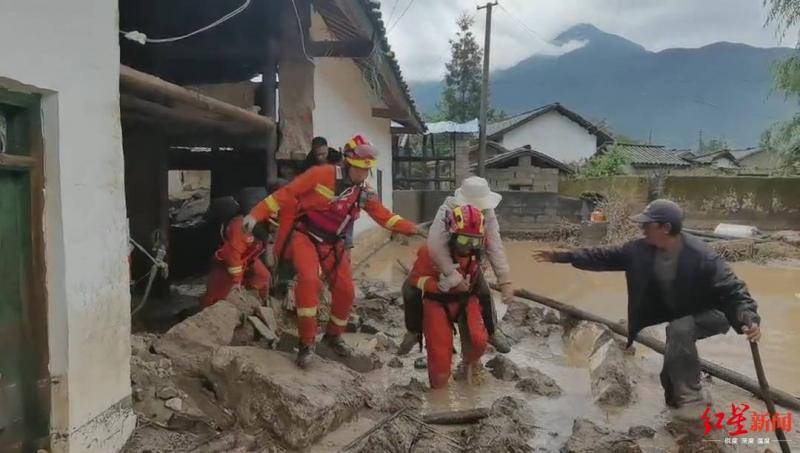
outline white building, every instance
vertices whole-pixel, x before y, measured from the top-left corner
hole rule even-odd
[[[515,149],[527,146],[564,163],[576,162],[593,156],[598,148],[613,140],[611,135],[574,112],[558,103],[554,103],[523,113],[487,126],[487,139],[498,143],[507,149]]]
[[[3,2],[0,15],[0,40],[5,46],[0,64],[0,126],[7,136],[5,154],[0,155],[0,314],[0,451],[36,451],[39,447],[55,452],[110,452],[120,449],[137,423],[131,408],[130,360],[130,312],[127,262],[127,231],[119,103],[119,52],[116,1],[78,0],[63,3],[43,0],[12,0]]]

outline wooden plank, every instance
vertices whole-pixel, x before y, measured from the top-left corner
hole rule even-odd
[[[407,115],[407,113],[401,110],[392,108],[372,108],[371,115],[373,116],[371,117],[392,119],[399,118],[405,118]]]

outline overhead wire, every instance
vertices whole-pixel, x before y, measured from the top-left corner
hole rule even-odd
[[[127,39],[143,44],[148,43],[167,43],[179,41],[193,36],[216,27],[238,15],[248,8],[253,0],[245,0],[241,5],[218,19],[207,25],[191,32],[179,36],[163,38],[150,38],[145,34],[137,30],[127,31],[120,30],[119,32]]]
[[[397,26],[398,24],[413,4],[414,4],[415,0],[410,0],[409,2],[401,13],[392,25],[387,29],[387,33]]]

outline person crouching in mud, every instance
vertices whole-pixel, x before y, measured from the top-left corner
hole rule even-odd
[[[534,258],[541,262],[568,263],[579,269],[594,271],[625,271],[628,291],[628,348],[640,330],[649,326],[666,322],[666,348],[660,378],[667,406],[681,410],[674,413],[679,418],[693,418],[707,406],[711,405],[710,395],[701,388],[700,361],[695,341],[715,335],[726,333],[730,327],[746,335],[749,341],[756,342],[761,338],[760,321],[756,304],[749,293],[745,284],[735,276],[728,265],[706,244],[698,239],[681,231],[684,215],[680,207],[670,200],[654,200],[643,212],[630,219],[639,224],[644,237],[618,246],[576,249],[564,252],[546,251],[534,251]]]
[[[439,279],[442,273],[433,260],[427,245],[420,247],[416,260],[408,278],[409,283],[419,289],[422,293],[424,315],[423,320],[423,331],[427,352],[428,371],[430,386],[434,389],[446,387],[450,378],[453,349],[453,326],[457,323],[462,346],[462,358],[467,380],[471,381],[480,372],[480,359],[487,348],[489,335],[484,324],[478,293],[478,278],[480,271],[480,262],[484,246],[485,227],[483,213],[474,206],[464,205],[454,208],[448,215],[447,222],[450,238],[448,242],[450,253],[457,266],[455,270],[463,277],[464,285],[445,291],[440,290]]]

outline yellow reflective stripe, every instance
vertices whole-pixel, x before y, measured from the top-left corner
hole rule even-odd
[[[272,195],[271,195],[264,199],[264,202],[272,213],[277,212],[279,211],[280,207],[279,205]]]
[[[330,200],[330,199],[334,198],[335,195],[333,191],[324,185],[320,184],[316,184],[315,191],[326,198]]]
[[[346,158],[347,162],[352,166],[359,168],[366,169],[370,169],[374,167],[376,161],[373,159],[364,159]]]
[[[335,316],[331,315],[330,318],[330,320],[336,325],[342,327],[346,327],[347,325],[347,320],[343,320],[338,318]]]
[[[424,293],[425,289],[425,285],[430,278],[429,276],[422,276],[424,277],[420,277],[416,285],[418,289]]]
[[[402,220],[402,216],[395,214],[397,215],[392,216],[386,223],[385,225],[387,228],[391,228],[395,226],[395,225],[398,221]]]
[[[317,311],[316,307],[306,308],[302,308],[298,307],[296,310],[297,312],[297,316],[306,317],[315,317],[317,313]]]
[[[243,267],[241,266],[236,266],[234,267],[228,267],[227,270],[229,274],[234,275],[241,274],[243,271]]]

